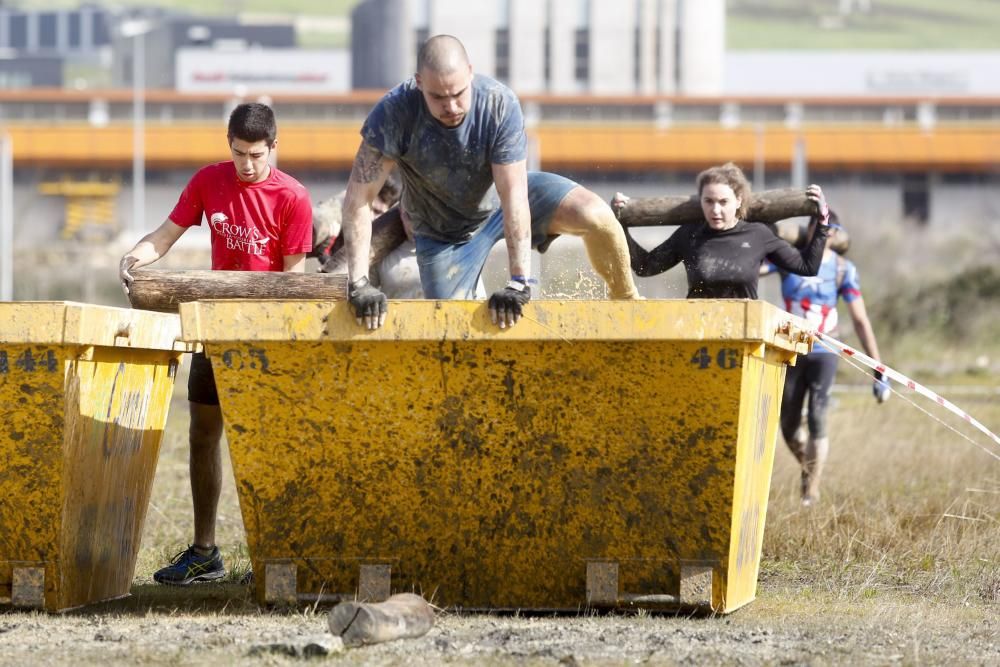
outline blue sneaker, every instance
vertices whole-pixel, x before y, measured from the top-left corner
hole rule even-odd
[[[186,586],[196,582],[217,580],[225,576],[225,568],[218,547],[214,547],[209,555],[203,555],[197,552],[192,545],[175,556],[169,565],[157,571],[152,578],[158,583],[171,585]]]

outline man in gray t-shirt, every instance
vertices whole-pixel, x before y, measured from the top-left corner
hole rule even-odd
[[[638,296],[632,277],[626,239],[610,207],[595,194],[560,175],[526,171],[526,141],[520,102],[510,89],[493,79],[473,74],[465,49],[456,38],[442,34],[428,40],[419,51],[417,75],[388,92],[369,114],[362,129],[362,138],[349,181],[342,213],[349,275],[349,298],[359,323],[373,329],[383,324],[387,308],[385,296],[367,280],[372,218],[371,204],[388,174],[397,165],[405,187],[401,205],[412,225],[424,296],[433,299],[471,299],[491,247],[502,238],[506,238],[511,278],[506,287],[489,297],[491,319],[502,328],[515,324],[531,294],[530,250],[551,235],[570,234],[582,237],[592,264],[607,282],[613,299],[630,299]]]

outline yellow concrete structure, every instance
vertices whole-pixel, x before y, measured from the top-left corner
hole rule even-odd
[[[120,185],[117,181],[103,182],[73,180],[65,178],[61,180],[41,183],[38,189],[41,194],[60,196],[65,197],[65,217],[61,237],[66,240],[76,237],[85,225],[94,224],[105,227],[113,232],[116,221],[116,213],[115,208],[116,198],[120,190]]]
[[[482,302],[398,301],[391,304],[386,326],[372,333],[357,326],[346,303],[315,301],[205,301],[180,305],[184,338],[203,341],[215,369],[259,601],[265,602],[387,596],[390,592],[417,591],[439,605],[468,608],[577,609],[585,606],[700,605],[727,613],[751,601],[755,594],[785,365],[810,347],[801,321],[762,301],[649,301],[535,301],[514,329],[497,330]]]
[[[180,354],[190,347],[181,342],[178,316],[65,302],[0,302],[0,599],[0,603],[58,611],[129,594],[152,481]]]

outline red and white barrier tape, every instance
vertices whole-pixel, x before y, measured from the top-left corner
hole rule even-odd
[[[884,378],[889,378],[930,399],[961,418],[992,439],[996,444],[1000,445],[1000,438],[977,420],[954,404],[922,385],[895,370],[851,347],[825,334],[818,332],[814,332],[818,341],[829,349],[837,353],[856,360],[868,367],[883,374]]]

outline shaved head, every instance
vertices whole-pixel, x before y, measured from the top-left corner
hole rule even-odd
[[[465,48],[458,39],[450,35],[441,34],[430,38],[421,46],[418,54],[417,71],[445,75],[470,67],[469,59]]]

